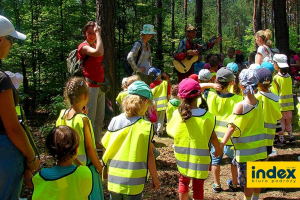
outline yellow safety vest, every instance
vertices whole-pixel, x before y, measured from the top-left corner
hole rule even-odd
[[[279,97],[279,103],[281,107],[281,111],[290,111],[294,110],[294,103],[292,89],[292,81],[291,76],[286,77],[280,76],[279,74],[275,75],[274,80],[275,81],[278,83],[279,89],[278,95]]]
[[[209,168],[211,160],[209,148],[210,140],[215,124],[215,119],[213,115],[207,111],[201,116],[194,116],[184,122],[183,123],[180,113],[176,110],[175,110],[172,118],[168,124],[167,128],[167,132],[170,136],[174,138],[174,149],[177,166],[179,171],[183,176],[200,179],[204,179],[208,178]]]
[[[279,94],[278,93],[279,89],[277,85],[274,81],[274,80],[273,78],[272,83],[270,89],[270,91],[278,96]]]
[[[143,119],[139,119],[133,124],[116,131],[107,131],[101,141],[103,145],[106,150],[104,154],[102,159],[104,164],[108,166],[108,190],[117,193],[129,195],[135,195],[139,194],[143,191],[144,185],[147,179],[148,171],[148,153],[151,140],[153,136],[153,128],[150,122],[146,121]]]
[[[169,122],[173,115],[173,113],[177,108],[178,110],[178,106],[173,105],[170,101],[169,103],[168,101],[167,106],[166,112],[167,122]]]
[[[92,174],[89,168],[84,166],[80,166],[75,169],[72,173],[62,177],[58,179],[51,180],[43,178],[40,173],[36,174],[32,179],[34,187],[33,195],[32,196],[32,200],[39,200],[43,199],[52,200],[79,200],[88,199],[93,187]]]
[[[162,81],[161,83],[152,89],[151,88],[153,95],[153,99],[155,102],[157,111],[163,111],[167,109],[168,97],[168,93],[167,95],[168,89],[168,82],[166,81]]]
[[[231,139],[235,149],[235,157],[238,163],[241,163],[251,161],[255,161],[267,158],[267,147],[266,149],[267,144],[266,137],[264,131],[264,118],[262,104],[260,100],[256,107],[258,108],[253,108],[248,112],[244,114],[235,114],[230,122],[236,126],[236,128],[233,134]]]
[[[236,104],[244,99],[243,98],[242,96],[236,95],[227,98],[218,96],[217,93],[213,92],[208,92],[207,101],[209,111],[212,115],[216,116],[216,124],[215,131],[219,141],[220,142],[222,141],[224,136],[227,129],[227,125],[231,119],[233,115],[233,110]],[[226,144],[227,145],[233,145],[230,139]]]
[[[121,106],[124,99],[127,95],[127,91],[123,91],[119,93],[116,99],[116,100],[120,106]]]
[[[77,114],[70,119],[65,119],[64,116],[67,111],[68,110],[62,110],[59,117],[56,122],[56,126],[62,125],[66,125],[76,130],[80,137],[80,143],[77,152],[77,157],[84,165],[88,165],[91,163],[86,163],[88,159],[88,157],[86,153],[85,148],[84,124],[83,119],[85,118],[89,119],[86,115],[81,113],[79,114]],[[89,120],[91,131],[90,129],[91,134],[91,138],[93,146],[93,148],[96,148],[95,145],[94,133],[92,127],[90,120]]]
[[[267,146],[273,146],[274,138],[275,137],[277,121],[281,119],[282,117],[282,115],[280,111],[280,106],[278,101],[275,101],[269,98],[262,94],[262,93],[259,92],[255,95],[257,99],[263,102],[264,120],[265,133],[266,133]]]
[[[228,87],[229,92],[233,94],[239,95],[239,96],[243,97],[243,93],[241,89],[239,94],[236,94],[234,91],[234,86],[232,85]],[[239,85],[239,87],[240,87],[240,86]]]

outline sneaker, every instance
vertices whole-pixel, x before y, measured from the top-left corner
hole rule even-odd
[[[214,193],[218,193],[222,191],[221,184],[218,185],[214,183],[212,188]]]
[[[231,179],[228,179],[227,182],[227,186],[228,184],[229,191],[234,192],[236,192],[238,190],[237,185],[234,185]]]
[[[276,150],[273,150],[271,154],[269,154],[269,157],[276,157],[278,155]]]
[[[279,139],[275,141],[274,142],[274,146],[285,146],[286,144],[286,143],[285,139]]]
[[[294,136],[292,132],[289,133],[290,138],[289,139],[289,143],[296,143],[295,137]]]

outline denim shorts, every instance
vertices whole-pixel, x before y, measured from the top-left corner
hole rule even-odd
[[[0,184],[0,199],[6,199],[10,200],[15,199],[19,199],[20,194],[21,192],[23,180],[24,167],[25,161],[25,157],[21,152],[11,141],[8,137],[7,135],[0,135],[0,175],[1,179]]]
[[[223,156],[220,156],[216,158],[214,155],[215,149],[213,145],[211,145],[211,153],[212,161],[212,165],[220,165],[222,161]],[[230,148],[234,147],[232,146],[225,145],[223,151],[223,153],[229,157],[231,163],[232,161],[232,160],[234,156],[234,150]]]

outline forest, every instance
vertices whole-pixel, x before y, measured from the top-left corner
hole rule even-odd
[[[112,86],[112,90],[108,93],[109,99],[113,102],[117,94],[121,89],[121,80],[125,75],[123,67],[123,59],[139,36],[143,24],[153,24],[158,33],[150,42],[153,58],[153,66],[159,67],[169,73],[173,73],[172,55],[181,39],[185,37],[184,28],[185,24],[192,24],[198,28],[197,38],[203,43],[214,35],[220,35],[224,38],[220,44],[215,46],[209,53],[226,52],[228,47],[232,46],[242,51],[246,55],[255,50],[254,31],[269,28],[273,34],[273,46],[279,48],[281,41],[285,46],[283,52],[287,53],[288,48],[299,51],[299,7],[298,0],[277,1],[265,0],[144,0],[98,0],[94,1],[78,0],[0,0],[0,14],[9,18],[19,31],[25,33],[28,38],[24,41],[17,41],[11,51],[8,58],[0,63],[2,69],[21,73],[24,77],[23,85],[19,90],[27,114],[43,108],[55,116],[63,105],[62,100],[63,88],[69,76],[66,67],[66,58],[71,50],[75,49],[83,41],[82,28],[87,21],[95,21],[101,25],[105,52],[104,63],[105,72]],[[276,16],[276,7],[284,11],[278,11]],[[278,29],[285,24],[287,28]],[[277,22],[278,30],[274,31]],[[286,20],[280,16],[285,15]],[[277,32],[281,34],[276,37]],[[116,110],[114,103],[112,107]]]

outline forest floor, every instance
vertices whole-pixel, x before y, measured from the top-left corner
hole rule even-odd
[[[156,136],[154,137],[155,145],[160,152],[160,156],[156,160],[156,165],[160,182],[160,187],[157,191],[151,189],[152,184],[151,177],[145,185],[143,193],[146,200],[171,200],[178,199],[178,185],[179,173],[177,169],[176,162],[174,155],[174,151],[172,147],[174,140],[165,135],[159,138]],[[51,120],[46,112],[38,112],[33,116],[28,118],[29,125],[37,145],[41,153],[40,168],[51,167],[55,165],[55,161],[50,156],[46,155],[44,149],[45,137],[51,128],[55,125],[55,120]],[[230,164],[228,158],[224,157],[221,167],[221,174],[220,179],[223,190],[222,192],[217,194],[212,191],[213,177],[212,173],[210,173],[204,184],[204,199],[213,199],[217,200],[226,199],[243,199],[243,191],[234,192],[230,192],[226,184],[227,179],[231,178],[230,171]],[[300,156],[300,136],[298,124],[298,116],[294,116],[293,122],[295,135],[297,142],[296,144],[288,144],[284,147],[276,148],[278,156],[268,159],[271,161],[298,161],[298,156]],[[300,192],[299,188],[270,188],[262,191],[259,199],[270,200],[300,199]],[[21,197],[31,199],[32,191],[27,186],[23,185]],[[104,180],[103,185],[105,199],[109,199],[109,194],[107,190],[107,184]],[[190,190],[190,199],[192,199],[192,190]],[[32,120],[36,118],[40,120]]]

